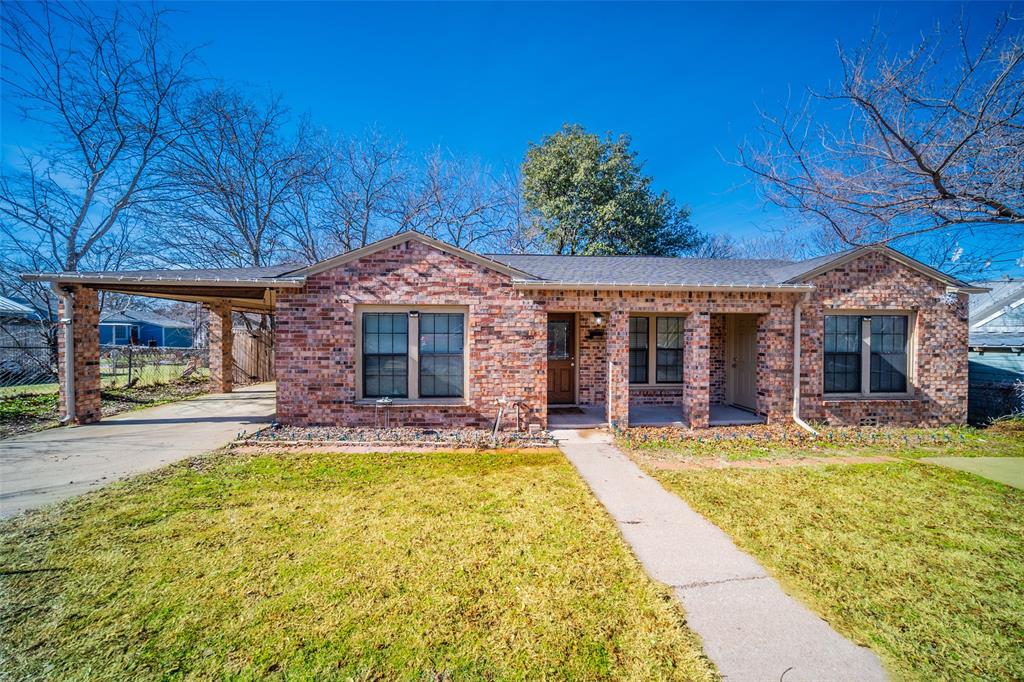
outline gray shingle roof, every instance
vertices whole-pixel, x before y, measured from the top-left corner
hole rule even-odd
[[[788,272],[795,264],[788,261],[769,259],[706,259],[642,256],[582,256],[497,254],[487,256],[506,265],[529,273],[538,279],[554,281],[617,284],[736,285],[780,285],[789,277],[782,277],[779,272]],[[808,267],[799,271],[812,269]]]
[[[180,269],[159,269],[62,273],[68,275],[78,275],[84,277],[103,277],[118,276],[127,278],[150,279],[173,279],[180,278],[184,280],[241,280],[275,278],[285,276],[305,266],[301,264],[288,263],[271,266],[259,267],[215,268]]]

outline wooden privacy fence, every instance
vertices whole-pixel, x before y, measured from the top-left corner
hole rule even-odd
[[[241,385],[274,380],[274,359],[273,334],[270,330],[262,331],[234,330],[233,338],[234,384]]]

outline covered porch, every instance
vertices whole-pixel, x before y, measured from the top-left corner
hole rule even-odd
[[[664,309],[556,311],[548,313],[548,427],[553,428],[668,426],[696,428],[758,424],[786,418],[789,408],[787,398],[791,391],[791,318],[785,315],[786,307],[753,306],[749,304],[686,310]]]

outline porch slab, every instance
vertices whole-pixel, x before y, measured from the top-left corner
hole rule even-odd
[[[549,405],[548,410],[548,429],[573,429],[600,428],[608,426],[606,405],[588,406],[563,406]]]
[[[629,426],[670,427],[686,428],[686,424],[682,420],[682,406],[629,405]]]
[[[733,426],[762,424],[766,421],[763,417],[742,409],[731,406],[723,405],[711,405],[709,412],[709,426]]]

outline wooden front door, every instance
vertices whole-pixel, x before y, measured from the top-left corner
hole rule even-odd
[[[550,404],[570,404],[575,402],[575,316],[571,314],[549,314],[547,325],[548,402]]]
[[[727,334],[729,338],[729,373],[727,378],[731,402],[737,406],[757,411],[757,317],[750,315],[732,315],[728,317]]]

